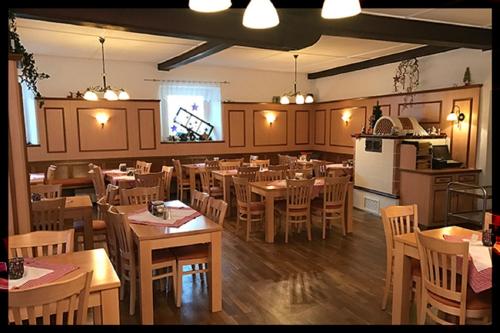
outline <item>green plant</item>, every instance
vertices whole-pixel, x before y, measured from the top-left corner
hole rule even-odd
[[[469,85],[471,82],[471,76],[470,69],[471,68],[467,67],[465,72],[464,74],[463,81],[465,85]]]
[[[393,77],[394,83],[395,92],[401,92],[405,93],[403,107],[406,108],[408,103],[413,103],[414,92],[419,84],[419,64],[417,58],[410,59],[404,60],[398,65],[395,76]]]
[[[39,91],[38,92],[37,84],[39,80],[46,79],[50,77],[47,73],[39,72],[36,66],[33,54],[28,52],[22,44],[18,35],[16,25],[15,16],[13,12],[9,10],[9,52],[19,54],[21,55],[20,66],[21,72],[20,76],[21,82],[25,82],[30,90],[32,91],[37,99],[43,99]],[[40,104],[44,104],[42,100]]]
[[[372,114],[369,120],[370,122],[370,128],[373,129],[374,129],[376,123],[379,118],[382,117],[382,112],[380,104],[379,106],[379,102],[378,99],[376,105],[373,106]]]

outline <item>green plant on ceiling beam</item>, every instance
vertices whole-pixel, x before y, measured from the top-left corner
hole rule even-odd
[[[419,64],[417,58],[403,60],[398,66],[395,75],[393,78],[394,82],[394,86],[395,92],[401,92],[405,94],[403,98],[403,108],[406,108],[408,103],[409,104],[413,102],[414,94],[419,85]]]
[[[9,20],[9,53],[21,54],[20,66],[21,72],[20,76],[21,82],[25,82],[30,90],[34,93],[35,98],[39,99],[40,103],[40,108],[43,104],[42,96],[38,90],[37,86],[38,80],[46,79],[50,77],[47,73],[39,72],[36,66],[33,54],[28,52],[22,44],[16,29],[16,18],[13,12],[10,9],[8,14]]]

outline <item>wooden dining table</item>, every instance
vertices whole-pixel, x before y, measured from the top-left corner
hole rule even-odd
[[[394,237],[395,245],[395,249],[393,285],[392,316],[392,324],[409,324],[410,294],[412,289],[411,284],[411,258],[419,259],[419,255],[416,240],[416,236],[413,232]],[[443,240],[445,235],[464,237],[468,237],[474,234],[481,238],[481,232],[476,231],[456,226],[446,227],[423,231],[424,235]]]
[[[152,251],[158,249],[162,249],[196,244],[209,243],[209,258],[208,287],[211,311],[217,312],[222,310],[222,288],[221,265],[221,257],[222,227],[205,216],[199,216],[177,228],[171,227],[162,227],[129,223],[130,227],[139,252],[140,288],[141,318],[143,324],[153,324],[153,301],[152,278]],[[135,205],[115,206],[119,213],[129,214],[135,212],[146,207],[145,203],[142,205]],[[165,205],[174,207],[187,206],[179,200],[165,202]]]
[[[84,246],[85,250],[93,249],[93,234],[92,221],[93,207],[92,202],[89,195],[81,195],[77,196],[72,196],[66,197],[66,200],[64,212],[64,219],[83,220],[84,222]]]
[[[269,243],[273,243],[275,234],[274,209],[274,200],[286,198],[286,185],[282,186],[273,185],[271,181],[258,181],[249,183],[252,192],[264,197],[265,199],[265,241]],[[346,199],[345,210],[346,233],[352,233],[352,220],[353,198],[353,183],[349,181]],[[324,177],[317,177],[316,180],[319,181],[324,180]],[[322,192],[322,188],[320,188],[320,192]]]
[[[81,251],[52,256],[47,256],[38,258],[42,261],[53,264],[69,264],[77,266],[79,268],[53,282],[64,282],[84,272],[92,270],[93,274],[90,289],[88,307],[93,309],[94,319],[94,324],[120,325],[119,296],[120,281],[104,249],[100,248],[91,250]],[[42,316],[41,308],[35,310],[35,314]],[[13,321],[13,315],[9,310],[9,321]]]

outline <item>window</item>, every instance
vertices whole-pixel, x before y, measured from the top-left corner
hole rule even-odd
[[[24,81],[21,86],[23,105],[24,116],[26,137],[26,141],[28,145],[39,145],[37,122],[36,113],[35,100],[34,93],[30,90]]]
[[[162,142],[181,141],[189,141],[222,140],[222,115],[220,85],[216,84],[206,84],[183,82],[174,82],[160,85],[161,109],[161,124]]]

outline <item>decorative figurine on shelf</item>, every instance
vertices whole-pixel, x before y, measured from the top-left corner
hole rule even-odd
[[[429,134],[433,135],[437,135],[438,133],[437,134],[437,129],[433,126],[431,129],[431,133]]]
[[[469,67],[467,67],[465,71],[463,79],[464,85],[470,85],[471,83],[471,75]]]
[[[369,120],[370,122],[370,129],[374,129],[376,123],[379,118],[382,117],[382,112],[380,104],[379,106],[379,102],[378,99],[376,105],[373,106],[373,109],[372,114]]]
[[[75,98],[73,96],[73,92],[70,91],[68,95],[67,94],[67,98],[71,99]]]

